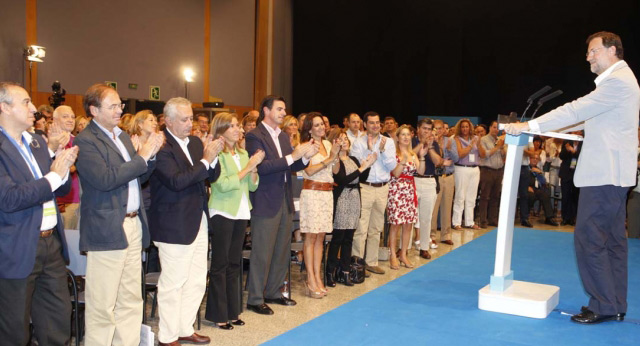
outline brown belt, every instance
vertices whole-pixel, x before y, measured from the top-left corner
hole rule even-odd
[[[304,179],[303,184],[303,189],[313,190],[326,191],[332,191],[333,189],[333,183],[323,182],[313,181],[315,180]]]
[[[388,182],[377,183],[361,182],[363,184],[368,185],[374,187],[381,187],[386,185],[387,183]]]
[[[128,213],[124,216],[129,218],[133,218],[137,216],[138,216],[138,212],[137,211],[133,211],[135,212]]]
[[[418,178],[434,178],[437,176],[433,175],[416,175],[413,177]]]
[[[53,229],[43,230],[41,230],[40,233],[40,238],[46,238],[50,237],[53,233],[55,228],[51,228]]]

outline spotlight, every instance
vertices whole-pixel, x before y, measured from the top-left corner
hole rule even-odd
[[[42,58],[44,58],[46,53],[45,48],[40,46],[35,45],[31,45],[26,48],[25,47],[25,52],[24,52],[26,60],[30,61],[31,62],[43,62]]]
[[[195,72],[190,68],[185,68],[183,71],[185,82],[193,82],[194,80]]]

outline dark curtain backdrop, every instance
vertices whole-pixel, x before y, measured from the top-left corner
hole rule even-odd
[[[640,0],[525,0],[511,1],[489,0],[396,0],[392,1],[352,0],[298,0],[294,2],[293,114],[315,110],[328,115],[334,123],[341,123],[343,116],[353,111],[361,114],[373,109],[383,116],[393,115],[401,123],[415,123],[418,115],[478,116],[487,122],[511,111],[523,112],[528,96],[547,84],[565,93],[550,101],[541,108],[541,114],[593,90],[595,77],[585,59],[586,39],[592,33],[603,30],[615,32],[621,36],[625,50],[625,60],[640,77]]]

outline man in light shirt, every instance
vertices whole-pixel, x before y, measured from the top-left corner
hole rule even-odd
[[[371,153],[376,153],[378,157],[376,161],[369,170],[369,174],[365,181],[360,181],[361,191],[361,213],[359,223],[354,235],[352,251],[352,255],[365,259],[367,271],[377,274],[384,274],[384,270],[378,266],[378,260],[380,236],[384,226],[384,214],[387,204],[390,177],[390,173],[397,165],[395,144],[393,140],[380,134],[381,126],[380,117],[378,113],[370,111],[364,114],[364,119],[366,134],[357,139],[351,146],[351,155],[356,157],[362,163]]]
[[[584,306],[579,314],[572,316],[574,322],[592,324],[614,320],[623,321],[627,308],[627,286],[628,246],[625,234],[625,202],[629,188],[636,183],[638,137],[637,133],[640,107],[640,89],[635,76],[623,58],[623,47],[619,36],[609,32],[598,32],[588,37],[586,58],[592,72],[599,76],[595,79],[596,88],[590,93],[526,123],[509,124],[504,128],[508,134],[517,135],[526,130],[543,132],[559,129],[564,131],[585,130],[585,135],[574,178],[575,187],[580,187],[577,221],[574,234],[577,262],[584,289],[590,297],[588,306]]]
[[[355,140],[364,135],[364,133],[360,131],[360,128],[362,120],[360,118],[358,114],[354,113],[350,113],[349,115],[348,122],[348,129],[346,132],[348,138],[351,144],[352,144],[356,141]]]

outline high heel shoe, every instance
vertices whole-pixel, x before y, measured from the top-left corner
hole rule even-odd
[[[409,262],[408,260],[404,260],[400,259],[399,262],[400,260],[400,265],[408,268],[414,268],[414,265]]]
[[[396,259],[395,263],[392,258],[390,261],[390,269],[394,270],[398,270],[399,268],[398,260]]]
[[[305,282],[306,286],[306,295],[311,298],[317,299],[321,299],[323,296],[323,294],[321,292],[313,291],[310,287],[308,283],[309,282]]]

